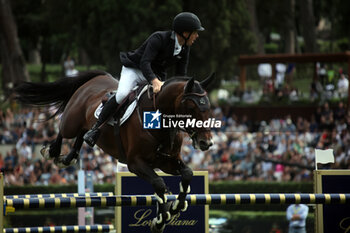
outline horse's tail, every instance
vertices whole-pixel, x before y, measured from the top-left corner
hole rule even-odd
[[[57,107],[57,111],[49,118],[51,118],[64,111],[66,105],[71,97],[77,89],[85,83],[97,76],[102,75],[110,75],[103,71],[88,71],[86,72],[80,72],[77,76],[71,77],[64,77],[54,82],[48,83],[42,83],[24,82],[20,84],[14,90],[14,95],[15,99],[22,103],[26,105],[37,106],[46,106],[48,105]]]

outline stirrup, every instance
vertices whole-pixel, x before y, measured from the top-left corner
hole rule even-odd
[[[97,128],[89,130],[86,134],[85,134],[83,138],[86,143],[91,147],[93,147],[96,143],[100,134],[100,130]]]

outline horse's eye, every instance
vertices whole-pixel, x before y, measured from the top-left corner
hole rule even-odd
[[[187,101],[187,103],[186,107],[190,109],[194,109],[196,107],[195,103],[194,103],[191,101]]]

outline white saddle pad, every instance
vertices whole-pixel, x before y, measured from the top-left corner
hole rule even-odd
[[[139,100],[143,93],[147,91],[148,85],[147,86],[146,84],[137,97],[127,108],[124,114],[121,118],[120,121],[120,125],[121,125],[131,116],[135,109]],[[101,103],[97,108],[94,113],[95,118],[98,119],[99,115],[101,112],[103,107]],[[118,123],[113,119],[111,119],[111,120],[106,123],[113,126],[116,123]],[[136,87],[132,90],[135,90],[139,87]],[[115,96],[112,97],[115,98]]]

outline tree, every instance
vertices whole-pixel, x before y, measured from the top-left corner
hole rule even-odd
[[[349,26],[350,20],[349,16],[350,6],[350,2],[346,0],[314,0],[315,10],[315,16],[318,20],[322,19],[327,22],[330,27],[321,34],[323,40],[329,42],[328,48],[323,47],[324,51],[331,52],[337,52],[344,51],[350,49],[350,33]],[[334,45],[337,40],[341,40],[342,42],[339,47]]]
[[[14,18],[12,14],[11,6],[9,0],[0,0],[0,44],[2,67],[2,87],[4,91],[5,95],[8,95],[12,86],[16,86],[19,82],[24,81],[29,81],[29,75],[26,68],[25,64],[25,60],[20,46],[18,37],[17,32],[17,27]]]
[[[246,0],[247,8],[249,12],[250,16],[250,24],[251,30],[253,33],[255,37],[256,51],[259,54],[264,54],[265,52],[264,47],[265,41],[264,36],[261,32],[259,26],[258,17],[256,11],[256,0]]]
[[[285,52],[290,54],[294,54],[296,50],[296,36],[297,38],[295,27],[295,0],[288,0],[286,1],[285,2],[286,12],[284,20],[285,22],[284,32],[285,42]]]
[[[229,1],[231,0],[214,1],[210,1],[204,4],[199,0],[191,0],[184,3],[183,11],[192,11],[199,16],[206,30],[199,35],[199,39],[191,50],[191,56],[189,72],[197,77],[204,77],[215,70],[217,73],[216,86],[220,85],[220,80],[224,79],[228,80],[233,78],[238,74],[237,59],[240,54],[250,54],[254,52],[254,37],[249,27],[249,14],[247,10],[245,0]]]
[[[305,42],[305,52],[317,52],[316,44],[316,40],[315,27],[316,29],[315,21],[313,5],[313,0],[299,0],[300,16],[300,22],[302,30],[301,31],[302,34]]]

